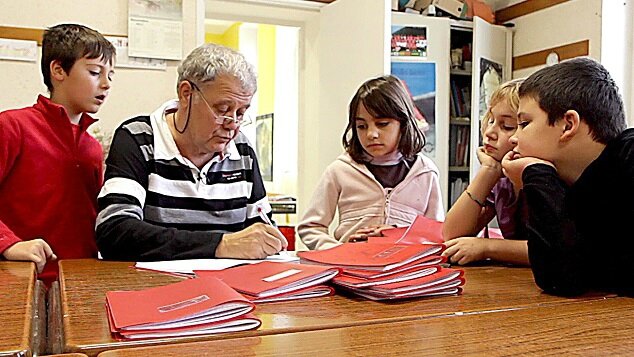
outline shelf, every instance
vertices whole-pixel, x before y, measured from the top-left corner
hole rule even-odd
[[[449,166],[449,171],[452,172],[468,172],[469,170],[469,166]]]
[[[450,22],[450,26],[452,30],[465,31],[473,32],[473,22],[464,20],[451,19]]]
[[[428,58],[427,57],[417,56],[403,56],[405,55],[398,56],[394,55],[390,55],[390,61],[393,62],[429,62]]]
[[[276,202],[269,202],[271,206],[273,215],[274,214],[295,214],[296,212],[296,202],[294,201],[280,201]]]
[[[470,118],[466,117],[452,117],[454,118],[450,118],[450,124],[457,125],[470,125],[471,123]]]
[[[470,70],[458,69],[451,69],[450,72],[451,75],[470,76],[472,75],[472,72]]]

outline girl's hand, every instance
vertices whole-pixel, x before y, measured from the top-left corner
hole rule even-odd
[[[461,237],[444,242],[447,248],[442,254],[443,256],[447,257],[450,262],[455,264],[464,265],[473,262],[480,261],[486,259],[486,251],[488,240],[484,238],[472,237]]]
[[[43,239],[35,239],[31,240],[19,242],[6,249],[3,254],[7,260],[20,261],[33,261],[37,266],[38,273],[41,273],[48,259],[49,260],[56,260],[57,258],[48,244]]]
[[[476,150],[477,157],[481,165],[482,166],[500,170],[501,172],[501,163],[494,158],[488,154],[486,152],[484,148],[485,147],[479,147],[477,151]]]
[[[348,241],[350,242],[367,241],[367,238],[370,237],[381,236],[383,230],[395,228],[393,226],[384,224],[382,225],[376,225],[362,228],[358,230],[353,234],[349,236]]]

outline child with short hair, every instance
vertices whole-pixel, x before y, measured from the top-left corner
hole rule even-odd
[[[346,152],[337,158],[325,171],[302,220],[298,227],[298,233],[305,245],[311,249],[326,249],[348,241],[361,227],[386,225],[409,226],[419,214],[441,221],[444,215],[439,180],[438,170],[433,161],[421,153],[425,139],[416,122],[413,102],[402,82],[396,77],[389,75],[368,80],[358,89],[349,106],[349,118],[342,140]],[[328,229],[337,210],[339,217],[339,224],[331,235]]]
[[[631,237],[634,214],[634,129],[627,129],[622,101],[617,86],[607,70],[599,63],[589,58],[575,58],[540,70],[530,76],[520,87],[520,99],[517,130],[511,140],[515,147],[502,161],[503,170],[516,187],[522,187],[528,208],[527,238],[530,262],[537,285],[547,292],[560,295],[575,295],[590,290],[601,290],[634,296],[634,241]]]
[[[519,88],[524,79],[517,79],[502,84],[492,95],[489,107],[482,121],[481,126],[484,145],[478,149],[477,156],[481,164],[480,170],[449,211],[443,227],[443,234],[447,248],[443,253],[452,263],[463,264],[489,259],[503,262],[528,265],[527,244],[523,232],[525,209],[521,194],[502,173],[501,159],[514,147],[509,140],[517,128],[517,113],[519,102]],[[491,239],[475,237],[496,216],[504,239]]]
[[[102,150],[100,144],[85,131],[95,120],[86,113],[96,113],[108,95],[112,81],[115,47],[99,33],[84,26],[72,24],[61,24],[47,29],[43,35],[41,68],[45,83],[50,93],[50,98],[40,95],[34,106],[0,113],[0,212],[0,253],[6,259],[36,262],[40,278],[49,284],[57,278],[57,265],[49,262],[56,259],[95,257],[97,252],[94,237],[94,229],[97,207],[97,195],[102,183]]]

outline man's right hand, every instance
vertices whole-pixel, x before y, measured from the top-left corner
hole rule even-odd
[[[238,232],[224,234],[222,239],[216,249],[215,256],[217,258],[254,259],[263,259],[280,251],[287,248],[288,244],[287,240],[282,236],[278,232],[275,228],[269,225],[261,223],[255,223],[249,227]]]
[[[3,254],[7,260],[20,261],[33,261],[37,266],[38,273],[41,273],[48,259],[49,260],[56,260],[57,258],[48,244],[43,239],[36,239],[32,240],[19,242],[6,249]]]

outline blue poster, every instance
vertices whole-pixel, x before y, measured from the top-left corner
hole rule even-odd
[[[435,94],[436,84],[435,63],[431,62],[401,62],[393,61],[391,64],[391,73],[402,80],[408,89],[418,110],[420,115],[417,115],[419,120],[419,126],[424,133],[426,138],[426,144],[423,150],[427,156],[435,158],[435,148],[436,144],[435,127]]]

